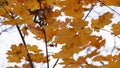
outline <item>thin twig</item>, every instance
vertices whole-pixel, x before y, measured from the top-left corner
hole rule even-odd
[[[87,20],[86,19],[89,15],[93,9],[96,5],[97,1],[91,8],[83,20]]]
[[[46,51],[47,63],[47,68],[49,68],[49,58],[48,51],[47,40],[46,33],[44,29],[43,28],[44,38]]]
[[[42,17],[43,15],[43,20],[40,15],[40,14],[39,15],[37,11],[37,13],[39,18],[40,22],[35,22],[38,23],[41,27],[45,25],[43,24],[45,19],[46,19],[46,17],[44,13],[46,12],[42,11],[44,10],[42,7],[41,0],[36,0],[39,2],[40,6],[40,10],[38,11],[43,12],[43,13],[41,13]],[[43,31],[45,44],[46,52],[47,65],[47,68],[49,68],[49,61],[48,48],[47,41],[46,32],[44,28],[41,28]]]
[[[15,26],[13,25],[5,29],[0,32],[0,36],[3,32],[9,31],[8,30],[13,28]]]
[[[120,13],[110,7],[104,3],[105,2],[100,1],[101,3],[111,10],[116,13],[120,16]]]
[[[105,29],[100,29],[107,32],[108,32],[112,34],[114,34],[114,33],[110,31]],[[120,39],[120,37],[115,35],[116,37]]]
[[[110,31],[102,28],[101,30],[111,33],[113,32]],[[99,28],[98,27],[98,29],[99,29]]]
[[[58,58],[52,68],[56,68],[55,67],[57,64],[59,60],[59,58]]]
[[[114,45],[111,51],[111,54],[113,52],[116,47],[116,37],[114,35]]]
[[[32,62],[32,60],[30,56],[30,52],[29,54],[26,43],[21,31],[18,25],[16,25],[16,26],[21,37],[23,43],[25,47],[25,49],[27,52],[27,54],[31,68],[34,68],[34,66]]]
[[[101,65],[102,63],[103,68],[104,68],[105,65],[103,61],[100,61]]]

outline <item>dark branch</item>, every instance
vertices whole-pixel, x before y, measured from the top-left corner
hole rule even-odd
[[[45,49],[46,47],[46,51],[47,63],[47,68],[49,68],[49,58],[48,51],[47,40],[46,33],[44,29],[43,30],[45,42],[45,47],[46,45]]]
[[[0,35],[4,32],[6,32],[14,27],[14,26],[15,25],[11,26],[5,29],[1,30]],[[0,26],[1,26],[1,25],[0,24]]]
[[[105,2],[100,1],[101,3],[111,10],[116,13],[120,16],[120,13],[119,13],[115,10],[110,7],[104,3]]]
[[[29,54],[26,43],[23,35],[22,34],[22,33],[18,25],[16,25],[17,28],[22,40],[25,47],[26,52],[27,50],[27,54],[29,61],[29,62],[31,66],[31,68],[34,68],[34,66],[32,62],[32,60],[30,56],[30,52]]]
[[[57,64],[59,60],[59,58],[58,58],[52,68],[56,68],[55,67]]]
[[[86,19],[89,15],[93,9],[96,5],[96,2],[91,8],[85,17],[84,20],[86,20]]]

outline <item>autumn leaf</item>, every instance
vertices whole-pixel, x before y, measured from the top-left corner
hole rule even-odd
[[[17,45],[13,45],[11,46],[11,50],[8,50],[7,54],[8,54],[7,60],[8,58],[9,62],[18,62],[16,63],[21,62],[21,58],[22,60],[25,55],[26,57],[27,52],[26,52],[23,44],[19,44],[17,47]]]
[[[119,35],[120,33],[120,22],[116,23],[118,24],[113,24],[112,26],[112,30],[114,35]]]
[[[19,44],[17,47],[17,45],[13,45],[11,46],[11,50],[8,50],[7,54],[11,56],[13,55],[14,56],[18,57],[20,59],[24,58],[22,57],[24,56],[28,53],[26,52],[23,44]]]
[[[63,46],[61,51],[58,53],[56,53],[52,56],[55,58],[60,58],[64,59],[72,57],[74,53],[77,53],[81,50],[83,49],[79,48],[79,46],[75,45],[70,44],[72,45],[67,45]]]
[[[120,50],[120,48],[117,48],[117,50]]]
[[[7,58],[9,62],[14,62],[21,63],[21,60],[30,61],[30,59],[28,58],[31,58],[32,62],[37,63],[48,63],[50,60],[50,58],[48,62],[46,58],[52,57],[55,58],[59,58],[63,61],[59,63],[65,66],[63,67],[66,68],[79,68],[80,66],[82,67],[91,68],[95,67],[96,68],[101,68],[99,66],[95,66],[92,64],[88,64],[87,62],[87,58],[92,58],[94,62],[95,61],[107,61],[110,63],[108,64],[103,66],[107,68],[116,68],[120,67],[120,59],[119,57],[120,55],[116,55],[112,56],[111,54],[107,56],[105,56],[99,55],[99,49],[106,44],[106,40],[101,36],[92,35],[92,32],[95,31],[99,32],[100,29],[105,28],[103,27],[112,23],[111,18],[113,17],[113,13],[107,12],[101,15],[100,15],[98,19],[92,19],[90,23],[91,23],[91,26],[88,26],[89,22],[82,18],[85,16],[84,12],[89,11],[89,12],[86,17],[87,18],[94,8],[94,6],[90,8],[85,8],[85,7],[90,5],[91,6],[96,3],[97,5],[98,3],[96,2],[102,3],[105,7],[105,5],[110,9],[112,8],[108,6],[120,6],[120,1],[118,0],[70,0],[0,0],[0,16],[4,17],[5,19],[2,23],[2,24],[7,25],[16,25],[16,24],[21,26],[25,25],[21,30],[23,34],[27,35],[29,34],[28,31],[29,31],[34,34],[35,39],[47,39],[45,43],[47,44],[51,43],[53,44],[47,45],[52,47],[54,42],[56,44],[63,44],[60,51],[57,53],[52,53],[54,54],[47,56],[49,57],[45,56],[44,55],[38,47],[37,45],[33,45],[27,44],[26,49],[25,47],[22,43],[15,45],[16,44],[11,45],[11,49],[7,51]],[[75,60],[74,58],[74,54],[78,54],[80,52],[84,50],[88,47],[90,47],[90,46],[94,47],[97,49],[88,54],[86,51],[86,56],[78,56],[78,59]],[[118,36],[120,33],[120,22],[116,23],[118,24],[112,24],[112,34],[116,36]],[[47,24],[48,25],[42,26],[40,26],[36,23],[35,22],[33,18],[37,15],[35,14],[38,14],[37,19],[39,15],[40,17],[40,22],[41,21]],[[62,16],[64,16],[62,14],[63,12],[66,16],[70,16],[73,18],[66,18],[65,21],[63,21],[57,20],[57,17]],[[26,63],[21,66],[24,68],[31,68],[30,65],[31,67],[30,63]],[[62,9],[58,10],[54,10],[55,7],[59,7]],[[18,66],[13,66],[15,67],[10,67],[13,68],[18,68]],[[45,19],[43,19],[41,18],[43,15]],[[29,53],[26,52],[27,48],[28,50]],[[116,13],[118,13],[116,11],[112,10],[113,11]],[[30,54],[30,57],[27,56]],[[119,48],[116,49],[120,50]],[[45,36],[46,33],[46,38]]]
[[[68,23],[70,23],[72,19],[68,18],[66,18],[65,21],[66,22],[58,20],[57,23],[58,21],[58,27],[61,28],[66,27]]]
[[[35,25],[37,25],[37,24],[33,22],[28,24],[29,31],[35,35],[35,38],[39,39],[39,38],[43,39],[44,37],[43,31],[42,31],[41,27]]]
[[[76,64],[76,61],[72,58],[67,58],[62,60],[65,61],[60,63],[60,64],[64,64],[66,65],[62,68],[68,68],[66,67],[73,68],[78,68],[80,66]]]
[[[113,55],[115,56],[109,55],[105,56],[99,55],[100,56],[95,56],[97,57],[93,58],[93,61],[102,61],[100,60],[107,61],[111,61],[109,62],[114,61],[112,62],[116,61],[119,61],[120,60],[119,55]]]
[[[17,63],[21,62],[21,60],[18,56],[14,55],[15,56],[9,56],[6,58],[10,61],[8,62],[17,62]]]
[[[55,20],[56,22],[55,18],[61,15],[61,11],[60,10],[56,10],[54,11],[50,11],[46,13],[48,14],[45,21],[46,22],[48,23],[46,24],[54,24]]]
[[[100,31],[98,30],[104,27],[104,26],[109,24],[113,21],[109,20],[112,18],[113,14],[109,12],[106,13],[104,13],[101,17],[100,15],[98,19],[92,19],[92,24],[91,25],[94,30],[98,32]]]
[[[77,5],[76,4],[74,5],[70,5],[62,8],[61,11],[62,11],[66,14],[65,15],[74,17],[75,21],[77,19],[81,19],[83,16],[83,12],[85,11],[84,7],[83,9],[81,4]],[[69,10],[70,8],[71,6],[71,10]]]
[[[46,35],[47,39],[46,37],[47,42],[51,41],[54,35],[55,36],[57,33],[57,27],[58,29],[57,25],[49,24],[51,25],[45,26],[43,27],[45,31]]]
[[[120,66],[120,61],[114,61],[116,62],[110,61],[109,60],[109,64],[108,64],[103,67],[114,68],[119,68]]]
[[[28,50],[34,52],[34,53],[38,53],[42,50],[38,49],[37,45],[32,45],[32,46],[28,44],[27,46]]]
[[[106,40],[104,39],[102,39],[101,35],[100,37],[98,36],[91,36],[90,40],[91,38],[90,43],[90,45],[95,46],[97,48],[99,48],[105,44]]]
[[[120,4],[120,1],[118,0],[114,0],[116,1],[112,0],[106,1],[107,0],[102,0],[100,1],[110,6],[120,6],[119,2]]]
[[[86,57],[83,57],[79,56],[78,60],[77,58],[77,63],[81,65],[82,64],[86,62]],[[82,59],[82,60],[81,61],[81,59]]]
[[[6,67],[9,68],[20,68],[16,65],[12,66]]]
[[[56,39],[55,40],[56,43],[61,43],[61,44],[65,43],[69,43],[73,40],[71,39],[74,35],[75,37],[75,33],[72,29],[66,28],[62,28],[64,29],[60,29],[56,35]]]
[[[100,0],[84,0],[85,4],[86,5],[98,2]]]
[[[31,9],[29,10],[33,11],[39,8],[39,2],[38,4],[37,0],[26,0],[25,3],[25,7],[26,5],[27,9]]]
[[[31,68],[30,64],[28,62],[27,64],[23,64],[22,67],[25,68]]]
[[[21,30],[23,33],[23,34],[28,36],[28,30],[27,32],[28,28],[29,27],[24,26]]]
[[[43,57],[45,56],[41,53],[35,54],[30,53],[31,58],[33,62],[40,63],[41,62],[46,63],[46,57]],[[28,58],[25,59],[28,60]]]
[[[69,24],[72,26],[73,26],[73,27],[76,32],[78,31],[82,32],[80,31],[85,28],[86,25],[87,27],[88,23],[89,22],[79,19],[81,20],[76,20]]]
[[[93,31],[89,28],[85,28],[83,29],[79,29],[80,33],[79,31],[77,35],[80,41],[80,44],[83,45],[87,45],[89,43],[91,35],[90,37],[90,35],[92,32]]]
[[[58,3],[55,3],[59,6],[64,6],[64,5],[68,6],[78,4],[78,0],[65,0],[61,1],[58,1]]]

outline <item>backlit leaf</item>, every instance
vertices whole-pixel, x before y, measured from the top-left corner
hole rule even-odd
[[[106,0],[101,0],[102,2],[108,5],[113,6],[113,5],[116,6],[120,6],[120,1],[118,0],[113,1],[115,0],[108,0],[110,1]]]
[[[113,14],[109,12],[106,13],[104,13],[101,17],[100,15],[98,19],[92,19],[92,26],[91,24],[92,28],[96,31],[100,31],[98,30],[104,27],[104,26],[109,24],[113,21],[109,20],[112,18]]]
[[[38,49],[39,48],[35,45],[32,45],[32,46],[28,44],[27,46],[28,50],[29,50],[35,53],[38,53],[42,50]]]
[[[119,35],[120,33],[120,22],[116,23],[118,24],[113,24],[112,26],[112,30],[114,34],[115,35]]]

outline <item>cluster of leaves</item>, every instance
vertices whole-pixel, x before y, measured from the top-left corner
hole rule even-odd
[[[92,12],[90,11],[94,8],[95,4],[99,2],[101,5],[102,6],[119,6],[119,0],[114,1],[112,0],[0,0],[0,16],[4,17],[7,19],[2,23],[5,25],[23,25],[25,26],[21,29],[22,33],[26,36],[29,35],[29,31],[34,34],[36,39],[46,39],[46,41],[44,41],[48,43],[51,42],[59,44],[64,44],[64,45],[61,49],[61,51],[52,55],[50,55],[54,58],[59,58],[63,60],[60,64],[64,64],[65,66],[63,67],[68,68],[78,68],[81,66],[83,66],[87,68],[94,67],[99,67],[92,64],[88,64],[86,59],[89,58],[93,58],[93,61],[97,61],[102,62],[104,67],[116,67],[114,68],[120,67],[120,57],[119,59],[120,53],[119,55],[111,56],[111,55],[103,57],[104,56],[99,55],[99,51],[98,51],[101,47],[105,45],[106,41],[106,40],[101,37],[103,36],[100,36],[92,35],[92,32],[95,31],[99,32],[99,30],[103,28],[106,25],[108,25],[112,23],[111,18],[113,17],[113,13],[107,12],[100,16],[99,17],[98,19],[92,19],[91,23],[92,21],[91,27],[88,26],[89,21],[85,21],[86,18],[89,14],[83,19],[84,15],[84,12],[87,11]],[[39,63],[42,62],[48,62],[40,51],[42,51],[37,48],[37,45],[29,45],[21,44],[17,45],[13,44],[15,45],[11,45],[11,50],[8,50],[7,54],[8,54],[7,60],[8,58],[9,62],[21,62],[22,58],[23,59],[27,61],[29,60],[27,54],[28,52],[25,50],[27,46],[28,51],[30,51],[30,56],[33,62]],[[76,53],[78,53],[83,50],[91,46],[97,48],[91,53],[86,55],[85,57],[81,56],[76,60],[72,56]],[[111,25],[113,26],[111,30],[114,31],[110,34],[117,36],[120,34],[120,23],[119,23]],[[67,18],[66,17],[65,22],[57,20],[56,18],[59,16],[63,16],[61,14],[63,11],[65,15],[73,17],[74,18]],[[34,19],[36,16],[37,13],[39,18],[40,17],[37,21],[41,20],[40,21],[38,24]],[[54,10],[53,12],[54,6],[57,6],[62,8],[59,10]],[[87,4],[91,4],[91,7],[89,8],[84,8],[83,6],[89,5]],[[104,65],[105,64],[101,61],[108,61],[109,63],[108,65]],[[23,65],[23,67],[28,65],[29,66],[31,64],[25,64],[27,65]],[[45,23],[46,23],[46,25],[42,24]]]
[[[7,55],[8,55],[7,60],[8,58],[9,62],[14,62],[19,63],[23,60],[24,60],[28,61],[29,59],[27,55],[27,51],[25,49],[24,45],[21,43],[18,45],[13,44],[15,45],[11,45],[11,50],[8,50]],[[27,48],[30,52],[30,54],[32,61],[38,63],[42,63],[40,62],[46,63],[46,58],[43,53],[42,54],[40,49],[37,49],[39,48],[35,45],[29,45],[28,43],[27,47],[29,48]],[[23,64],[23,66],[24,68],[24,65],[28,65],[30,68],[30,64]]]

